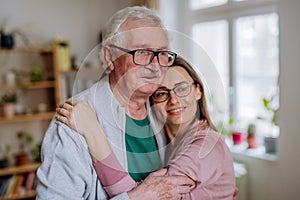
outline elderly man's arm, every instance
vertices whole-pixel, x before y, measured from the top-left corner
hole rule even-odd
[[[87,149],[84,145],[84,142],[78,134],[73,133],[71,129],[65,125],[53,121],[47,131],[43,140],[42,149],[42,163],[37,172],[37,174],[39,181],[37,188],[37,199],[84,199],[88,196],[96,193],[96,183],[95,179],[97,178],[96,174],[93,174],[93,166]]]

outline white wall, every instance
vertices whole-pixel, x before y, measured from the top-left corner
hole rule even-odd
[[[266,200],[299,199],[300,193],[299,187],[300,183],[300,159],[299,157],[300,147],[299,143],[300,139],[299,121],[300,117],[300,62],[300,0],[278,0],[278,8],[280,24],[280,104],[279,121],[281,133],[278,144],[278,161],[268,161],[260,159],[248,157],[242,155],[234,156],[235,160],[245,163],[248,168],[248,200]],[[161,12],[166,22],[170,21],[176,17],[176,22],[169,23],[169,28],[179,30],[177,31],[186,32],[186,28],[189,22],[184,20],[187,14],[184,10],[184,6],[186,6],[186,2],[184,3],[179,0],[161,0]],[[181,4],[179,6],[172,3],[176,2]]]
[[[32,43],[36,45],[42,45],[51,41],[56,38],[64,38],[69,40],[70,42],[71,53],[77,56],[79,61],[83,59],[91,49],[95,47],[98,41],[98,35],[100,30],[104,25],[108,18],[117,10],[126,6],[131,5],[132,0],[28,0],[24,1],[14,0],[0,0],[0,27],[5,18],[7,21],[7,29],[20,29],[27,35]]]
[[[132,0],[23,0],[0,0],[0,28],[5,19],[7,19],[5,28],[8,30],[18,29],[25,33],[32,45],[45,45],[51,43],[53,39],[60,38],[68,39],[70,42],[71,53],[78,57],[78,65],[98,43],[98,35],[100,30],[104,25],[110,16],[116,11],[132,4]],[[0,139],[0,147],[4,148],[5,144],[11,144],[13,148],[11,153],[15,153],[17,144],[15,134],[20,130],[25,130],[29,133],[35,135],[35,142],[41,141],[44,131],[48,126],[50,122],[41,123],[37,122],[22,122],[14,124],[1,124]],[[0,57],[0,71],[12,66],[7,66],[6,60]],[[24,46],[21,40],[17,40],[16,45]],[[0,76],[0,84],[2,81],[3,76]]]
[[[249,197],[254,200],[267,199],[279,200],[286,199],[299,199],[300,193],[299,187],[300,183],[300,161],[299,157],[300,147],[299,143],[300,139],[299,121],[300,117],[300,90],[298,87],[300,84],[300,63],[299,55],[300,49],[300,25],[299,21],[300,17],[300,1],[296,0],[280,0],[278,8],[280,24],[280,103],[279,122],[281,130],[278,147],[278,160],[274,162],[265,161],[251,158],[243,157],[235,158],[246,163],[249,168]]]

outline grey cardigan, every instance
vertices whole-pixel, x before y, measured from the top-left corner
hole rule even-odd
[[[67,126],[53,119],[48,129],[45,134],[42,145],[42,163],[37,172],[37,176],[39,181],[37,187],[37,200],[49,199],[54,200],[74,200],[84,199],[93,200],[108,199],[107,195],[98,179],[92,163],[87,144],[83,137]],[[109,85],[107,75],[90,88],[82,92],[71,98],[73,100],[84,100],[90,104],[97,114],[98,119],[106,134],[112,148],[121,165],[127,172],[127,161],[125,145],[125,110],[114,97]],[[164,133],[162,124],[155,118],[147,101],[147,106],[149,119],[156,136],[162,163],[164,166],[164,160],[166,137]],[[129,199],[127,193],[122,193],[112,199],[120,199],[124,200]]]

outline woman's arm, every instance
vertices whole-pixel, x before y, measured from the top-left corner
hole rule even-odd
[[[63,122],[83,136],[84,136],[88,144],[90,153],[92,157],[94,163],[101,161],[109,155],[111,154],[112,150],[109,144],[102,128],[99,123],[96,115],[94,111],[86,102],[82,101],[68,101],[62,104],[56,109],[57,113],[55,116],[56,120]]]
[[[123,192],[129,191],[135,187],[136,183],[122,167],[115,156],[108,142],[104,131],[99,123],[96,115],[94,111],[86,102],[82,101],[67,101],[66,103],[62,104],[56,109],[57,113],[55,117],[58,121],[63,122],[83,136],[84,136],[88,145],[90,154],[94,163],[94,167],[100,180],[110,197],[112,197]]]

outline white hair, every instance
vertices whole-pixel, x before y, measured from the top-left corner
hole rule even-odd
[[[120,28],[123,23],[130,18],[132,19],[139,20],[139,19],[149,21],[149,23],[153,23],[158,25],[159,26],[164,27],[161,19],[159,15],[156,11],[150,9],[143,6],[135,6],[131,7],[127,7],[123,9],[120,10],[113,15],[106,24],[102,31],[102,37],[103,41],[102,44],[105,45],[117,34],[121,32]]]

